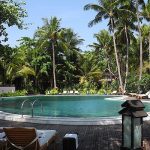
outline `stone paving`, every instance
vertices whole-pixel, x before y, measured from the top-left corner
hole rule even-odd
[[[120,149],[121,141],[121,125],[106,125],[88,126],[90,125],[85,126],[63,125],[45,125],[41,124],[25,123],[17,122],[0,120],[0,127],[34,127],[38,129],[54,129],[58,131],[60,137],[56,144],[56,149],[58,150],[62,150],[62,139],[65,134],[72,131],[75,132],[77,132],[79,135],[79,146],[78,150],[118,150]],[[144,128],[143,133],[145,149],[143,150],[150,150],[150,123],[149,121],[145,121],[143,127]]]

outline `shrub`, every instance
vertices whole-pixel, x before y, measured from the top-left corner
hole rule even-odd
[[[58,88],[54,88],[50,90],[46,90],[45,94],[48,95],[57,95],[59,93]]]
[[[91,94],[97,94],[97,91],[94,89],[90,89],[89,92]]]
[[[140,92],[143,93],[144,93],[150,90],[150,75],[148,74],[143,74],[141,81],[140,82],[138,76],[133,76],[129,78],[127,83],[127,87],[126,87],[128,92],[138,92],[138,85],[140,88]]]
[[[1,92],[0,97],[5,97],[18,96],[24,96],[28,94],[26,90],[18,90],[14,92],[2,93]]]
[[[142,77],[141,81],[139,82],[140,86],[140,90],[144,93],[145,93],[150,90],[150,75],[148,74],[144,74]]]
[[[99,95],[105,95],[106,94],[106,90],[104,89],[100,89],[98,92]]]

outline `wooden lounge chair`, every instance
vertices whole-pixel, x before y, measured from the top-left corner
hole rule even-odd
[[[57,132],[54,130],[37,130],[34,128],[3,128],[4,131],[6,136],[7,144],[7,149],[9,148],[15,150],[48,150],[48,145],[56,141],[57,136]]]

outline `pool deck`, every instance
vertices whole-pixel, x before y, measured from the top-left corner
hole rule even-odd
[[[0,127],[34,127],[38,129],[54,129],[58,131],[60,137],[56,144],[56,150],[62,150],[62,139],[65,134],[71,131],[77,132],[79,135],[79,146],[78,150],[118,150],[120,149],[121,141],[121,132],[122,132],[121,128],[121,124],[117,125],[92,125],[94,126],[86,125],[57,125],[59,124],[55,125],[45,124],[47,125],[42,124],[28,123],[18,122],[10,121],[0,120]],[[143,129],[144,127],[143,134],[144,140],[145,150],[150,150],[150,121],[144,121]]]

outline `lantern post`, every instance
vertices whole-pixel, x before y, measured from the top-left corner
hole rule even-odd
[[[143,117],[147,117],[148,116],[144,109],[145,108],[143,104],[140,100],[126,100],[121,106],[124,108],[118,112],[122,115],[122,144],[120,149],[123,150],[143,150],[143,137],[142,133],[143,127]]]

